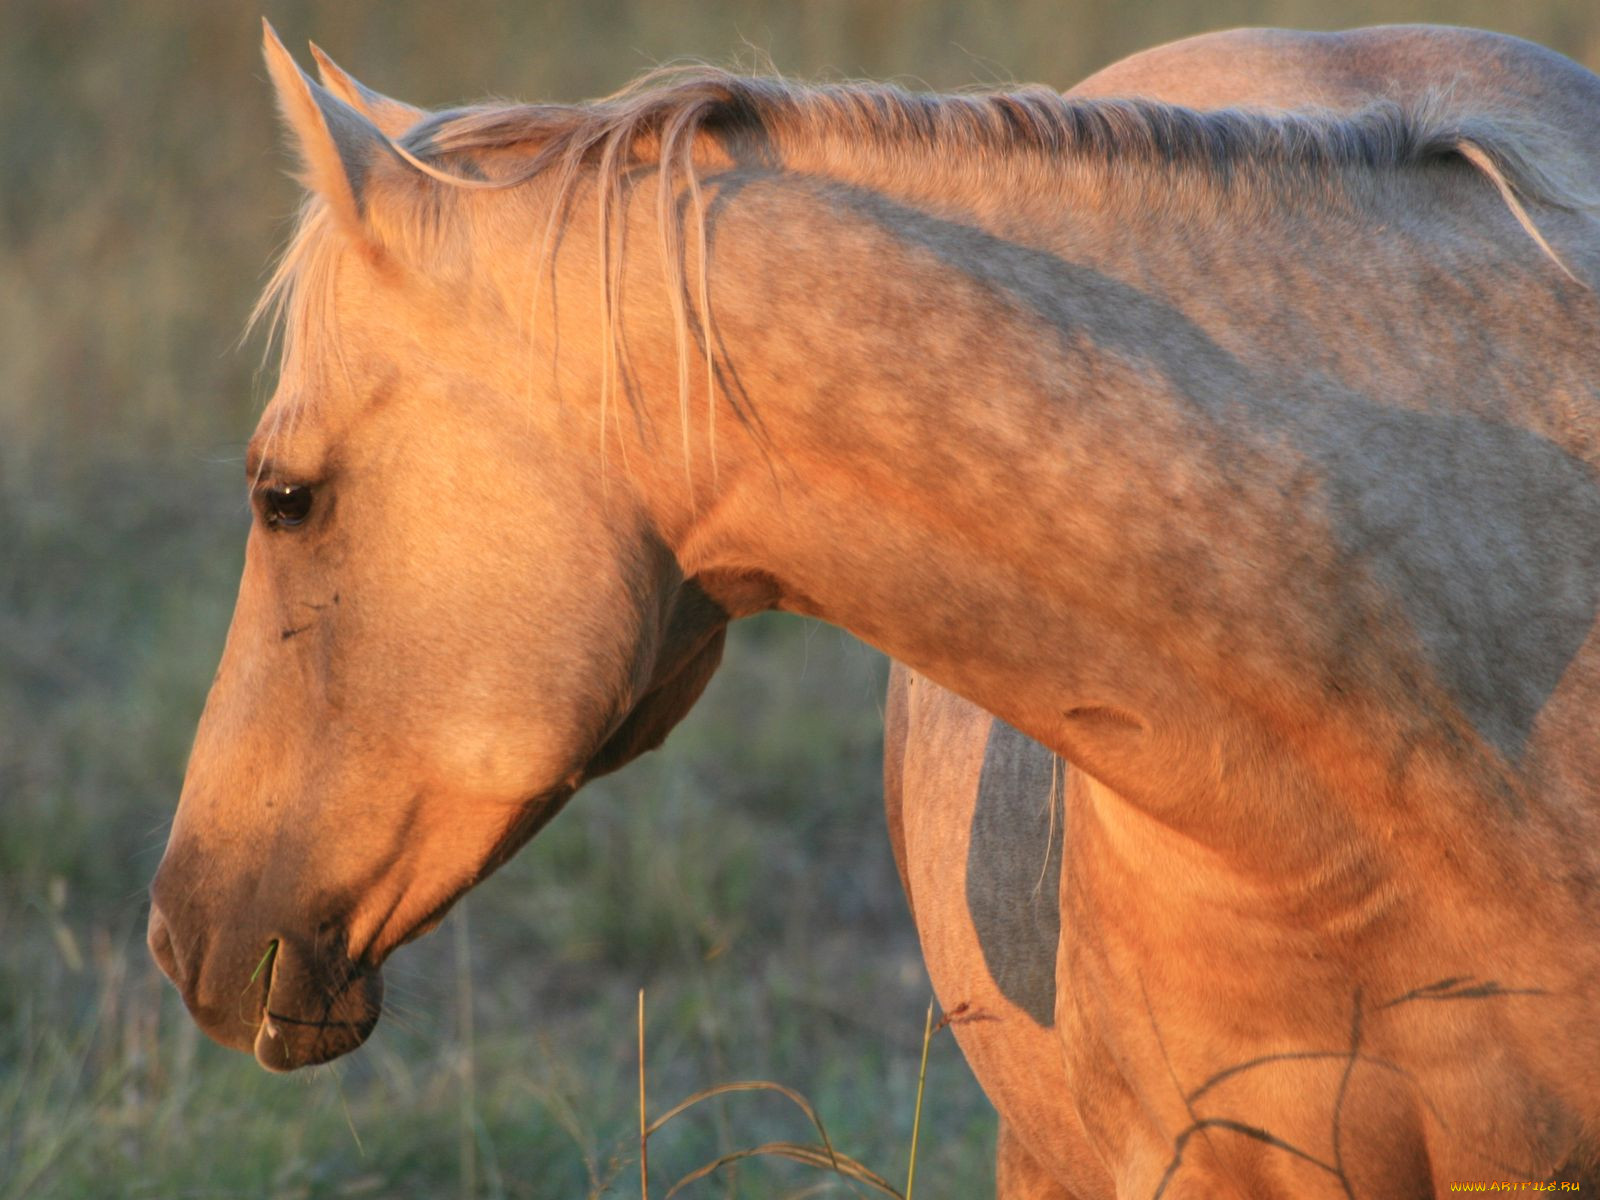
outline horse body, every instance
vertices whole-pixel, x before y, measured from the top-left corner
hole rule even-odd
[[[814,91],[702,72],[592,108],[495,108],[425,118],[400,138],[318,87],[271,41],[268,61],[315,194],[275,289],[286,303],[284,370],[247,462],[256,507],[239,602],[152,898],[151,946],[208,1033],[282,1069],[357,1046],[377,1019],[381,962],[519,846],[585,781],[661,740],[710,677],[727,620],[773,606],[845,627],[1070,761],[1052,1022],[1067,1091],[1053,1102],[1027,1081],[1002,1108],[1035,1153],[1051,1127],[1084,1196],[1282,1194],[1508,1163],[1545,1173],[1590,1148],[1599,1121],[1596,926],[1593,712],[1600,672],[1589,634],[1600,599],[1600,489],[1593,483],[1600,320],[1593,296],[1534,247],[1475,162],[1519,188],[1578,275],[1596,268],[1577,215],[1493,126],[1462,132],[1381,112],[1350,121],[1255,117],[1045,96],[916,99],[867,86]],[[1200,1086],[1273,1119],[1228,1142],[1194,1116]],[[915,880],[923,826],[905,822],[918,923],[959,934]],[[1269,1072],[1240,1068],[1262,1055],[1326,1054]]]
[[[934,984],[946,1008],[959,1011],[953,1032],[1002,1117],[998,1193],[1002,1200],[1045,1200],[1180,1192],[1198,1153],[1233,1157],[1222,1179],[1202,1172],[1197,1195],[1427,1195],[1455,1180],[1494,1178],[1593,1180],[1593,1160],[1496,1143],[1493,1131],[1560,1104],[1528,1074],[1505,1096],[1516,1017],[1503,1012],[1463,1020],[1463,1006],[1518,1003],[1509,980],[1458,974],[1378,1001],[1350,990],[1343,968],[1309,973],[1305,967],[1356,933],[1360,954],[1375,955],[1375,939],[1347,926],[1334,938],[1281,927],[1262,938],[1251,927],[1264,913],[1295,922],[1314,892],[1264,897],[1256,913],[1199,908],[1200,922],[1181,922],[1169,942],[1120,947],[1131,969],[1107,972],[1105,943],[1129,925],[1164,923],[1195,896],[1190,884],[1169,904],[1159,882],[1187,857],[1144,836],[1147,859],[1118,874],[1096,833],[1108,800],[1095,780],[982,709],[896,664],[886,714],[886,790],[891,838]],[[1187,105],[1360,108],[1381,99],[1449,105],[1469,114],[1498,113],[1536,124],[1580,179],[1600,175],[1600,80],[1558,55],[1516,39],[1469,30],[1399,27],[1335,35],[1247,29],[1203,36],[1148,51],[1098,72],[1068,94],[1090,96],[1140,95]],[[1104,1164],[1130,1161],[1123,1126],[1140,1126],[1140,1112],[1103,1114],[1105,1087],[1086,1080],[1131,1074],[1119,1060],[1129,1042],[1162,1040],[1150,982],[1171,972],[1170,959],[1195,944],[1208,958],[1199,976],[1166,983],[1199,1002],[1180,1032],[1215,1051],[1235,1042],[1238,1062],[1216,1053],[1212,1074],[1180,1077],[1167,1055],[1149,1071],[1183,1102],[1160,1123],[1166,1129],[1164,1176],[1118,1187]],[[1317,996],[1346,993],[1350,1001],[1344,1037],[1329,1014],[1299,1032],[1260,1024],[1273,979],[1287,984],[1276,1009],[1310,1014]],[[1444,1078],[1424,1081],[1410,1066],[1421,1008],[1453,1030],[1434,1042]],[[1437,891],[1437,867],[1423,864],[1418,875],[1430,902],[1455,921],[1460,910]],[[1494,936],[1455,931],[1466,962]],[[1407,1044],[1394,1059],[1374,1047],[1397,1036]],[[1084,1117],[1101,1117],[1101,1137],[1090,1136]],[[1523,988],[1521,1002],[1538,1004],[1547,994]],[[1144,995],[1125,994],[1131,978]]]
[[[1349,112],[1379,100],[1435,105],[1460,115],[1506,117],[1540,125],[1548,142],[1546,149],[1570,158],[1580,171],[1600,162],[1600,133],[1593,116],[1600,103],[1600,77],[1560,54],[1522,39],[1481,30],[1424,25],[1394,25],[1327,33],[1296,30],[1249,28],[1199,35],[1147,50],[1104,68],[1075,86],[1068,95],[1091,97],[1137,96],[1199,108],[1241,106],[1287,110],[1321,107]]]

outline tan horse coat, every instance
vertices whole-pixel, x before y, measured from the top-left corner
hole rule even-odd
[[[1002,1117],[997,1194],[1000,1200],[1084,1200],[1121,1194],[1079,1118],[1073,1081],[1054,1021],[1054,963],[1071,957],[1070,941],[1084,932],[1060,925],[1063,845],[1072,860],[1074,822],[1092,819],[1092,784],[1081,772],[978,707],[897,664],[892,672],[886,717],[885,792],[891,839],[935,987],[946,1009],[957,1009],[954,1034]],[[1389,27],[1337,34],[1245,29],[1207,35],[1146,51],[1102,70],[1073,89],[1074,96],[1138,95],[1199,107],[1329,108],[1353,111],[1379,98],[1505,115],[1539,125],[1540,136],[1580,179],[1600,180],[1600,78],[1540,46],[1499,35],[1434,27]],[[1249,1069],[1278,1076],[1253,1095],[1240,1088],[1250,1070],[1187,1091],[1196,1119],[1254,1114],[1254,1129],[1269,1131],[1284,1102],[1273,1098],[1274,1087],[1313,1091],[1343,1069],[1348,1054],[1331,1048],[1328,1053]],[[1349,1187],[1357,1196],[1420,1196],[1449,1184],[1409,1157],[1421,1128],[1391,1130],[1393,1148]],[[1315,1169],[1284,1195],[1339,1194],[1345,1184]],[[1486,1160],[1467,1170],[1478,1179],[1528,1175]],[[1594,1187],[1592,1169],[1574,1164],[1556,1177]],[[1243,1172],[1232,1181],[1240,1195],[1254,1195],[1262,1182]],[[1209,1137],[1251,1136],[1233,1129]]]
[[[324,1061],[359,1045],[379,1018],[382,964],[540,828],[584,781],[660,741],[714,670],[727,620],[776,606],[846,627],[1069,761],[1052,1020],[1072,1115],[1059,1168],[1087,1196],[1420,1194],[1494,1167],[1536,1178],[1595,1159],[1600,1059],[1600,835],[1592,715],[1600,701],[1599,307],[1518,229],[1517,204],[1581,279],[1600,258],[1540,132],[1463,112],[1273,118],[1024,92],[932,98],[867,84],[813,88],[696,69],[588,106],[501,106],[426,116],[401,134],[308,79],[270,39],[267,60],[310,187],[306,212],[268,297],[283,301],[284,365],[246,463],[254,510],[238,604],[152,894],[150,946],[207,1032],[278,1070]]]

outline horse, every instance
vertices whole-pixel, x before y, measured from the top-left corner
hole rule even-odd
[[[1345,1037],[1330,1155],[1344,1178],[1412,1181],[1493,1160],[1532,1167],[1592,1155],[1600,1032],[1591,1028],[1595,758],[1583,722],[1600,680],[1587,636],[1600,600],[1600,493],[1592,479],[1597,312],[1579,197],[1515,126],[1380,106],[1350,117],[1198,111],[1150,101],[1065,98],[1044,89],[929,97],[871,84],[811,87],[700,68],[665,73],[594,105],[499,105],[427,115],[397,134],[299,69],[268,30],[267,66],[307,184],[306,206],[260,306],[281,337],[279,383],[246,453],[253,514],[238,601],[151,894],[150,948],[205,1032],[283,1071],[355,1049],[379,1018],[382,963],[539,830],[583,783],[660,742],[714,672],[728,621],[776,607],[838,624],[1072,763],[1073,870],[1064,873],[1060,927],[1099,926],[1056,962],[1056,1029],[1078,1118],[1117,1195],[1329,1194],[1327,1179],[1285,1150],[1328,1135],[1326,1097],[1281,1089],[1271,1144],[1194,1128],[1180,1079],[1261,1080],[1242,1064]],[[1090,891],[1135,880],[1139,904]]]
[[[954,693],[894,663],[886,708],[885,800],[895,858],[937,992],[947,1007],[967,1015],[951,1025],[973,1070],[1002,1115],[996,1176],[998,1200],[1058,1200],[1119,1195],[1072,1106],[1073,1086],[1055,1029],[1057,961],[1064,939],[1095,929],[1092,915],[1081,930],[1061,928],[1063,858],[1072,869],[1075,823],[1095,818],[1073,807],[1090,801],[1073,765]],[[1548,152],[1565,158],[1573,178],[1600,178],[1600,79],[1571,60],[1524,40],[1476,30],[1398,25],[1332,34],[1246,28],[1194,37],[1133,55],[1095,73],[1067,94],[1088,97],[1137,96],[1194,107],[1320,108],[1352,112],[1378,101],[1445,106],[1462,116],[1495,114],[1538,126]],[[1173,1134],[1173,1155],[1181,1161],[1180,1137],[1205,1129],[1210,1137],[1251,1138],[1267,1146],[1282,1099],[1238,1094],[1247,1074],[1278,1072],[1272,1087],[1315,1086],[1352,1069],[1347,1047],[1334,1039],[1322,1047],[1291,1049],[1242,1064],[1223,1079],[1186,1080],[1191,1119]],[[1395,1181],[1386,1162],[1361,1195],[1431,1194],[1433,1189]],[[1531,1180],[1550,1166],[1512,1170],[1485,1158],[1475,1174]],[[1317,1172],[1337,1182],[1339,1170]]]

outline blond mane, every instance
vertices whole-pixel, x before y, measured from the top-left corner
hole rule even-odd
[[[612,96],[587,104],[492,104],[429,114],[392,144],[402,158],[449,188],[504,190],[548,176],[555,182],[544,254],[581,177],[592,170],[597,197],[601,315],[613,359],[603,368],[602,407],[615,385],[618,215],[637,168],[656,166],[660,245],[678,330],[679,380],[686,438],[691,336],[705,348],[708,396],[715,389],[701,185],[705,158],[781,170],[797,158],[877,174],[963,172],[980,187],[1002,170],[1094,166],[1197,178],[1217,187],[1285,192],[1332,184],[1335,176],[1413,171],[1455,161],[1486,176],[1538,247],[1567,271],[1526,210],[1527,201],[1563,209],[1591,207],[1595,202],[1546,164],[1537,130],[1505,119],[1445,117],[1442,105],[1379,102],[1354,115],[1191,109],[1147,100],[1070,98],[1042,87],[944,94],[914,93],[891,84],[860,82],[810,85],[696,65],[650,71]],[[338,239],[315,199],[309,202],[251,317],[279,332],[286,360],[307,327],[321,320],[313,296],[331,283],[330,244]],[[697,239],[697,291],[692,303],[681,248],[690,231]]]
[[[1530,133],[1489,118],[1467,122],[1443,119],[1427,104],[1411,109],[1381,101],[1354,115],[1191,109],[1147,100],[1069,98],[1042,86],[945,94],[914,93],[892,84],[865,82],[807,85],[772,76],[745,76],[699,65],[650,71],[611,97],[588,104],[501,104],[434,113],[407,132],[399,144],[419,160],[441,163],[487,151],[531,148],[532,158],[501,185],[526,181],[558,163],[606,164],[619,172],[642,161],[672,162],[694,136],[704,134],[717,140],[732,159],[781,166],[790,147],[822,143],[860,154],[925,161],[928,154],[994,166],[996,156],[1026,154],[1204,171],[1227,180],[1242,169],[1267,168],[1267,177],[1290,183],[1302,173],[1350,166],[1375,171],[1406,169],[1459,157],[1463,141],[1479,146],[1521,197],[1567,208],[1582,203],[1567,185],[1540,169],[1522,144]]]

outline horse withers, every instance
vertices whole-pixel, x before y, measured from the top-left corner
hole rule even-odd
[[[942,97],[865,84],[815,88],[697,68],[663,74],[592,106],[498,105],[423,116],[334,77],[318,86],[269,38],[267,61],[309,185],[302,220],[264,301],[283,335],[280,377],[245,464],[255,514],[237,606],[152,895],[151,946],[205,1030],[278,1070],[326,1060],[359,1045],[378,1018],[382,962],[536,832],[582,783],[660,741],[714,670],[726,621],[769,607],[807,613],[847,628],[1070,762],[1052,1048],[1066,1069],[1084,1195],[1330,1194],[1379,1174],[1403,1195],[1492,1161],[1535,1169],[1589,1156],[1600,1111],[1593,783],[1600,771],[1588,729],[1600,673],[1588,636],[1600,598],[1600,497],[1590,439],[1600,347],[1582,200],[1522,123],[1388,105],[1345,116],[1196,111],[1146,100],[1066,98],[1042,89]],[[1221,1074],[1215,1088],[1276,1087],[1272,1142],[1196,1121],[1192,1089]],[[1326,1080],[1235,1069],[1261,1056],[1345,1054],[1330,1126]]]

